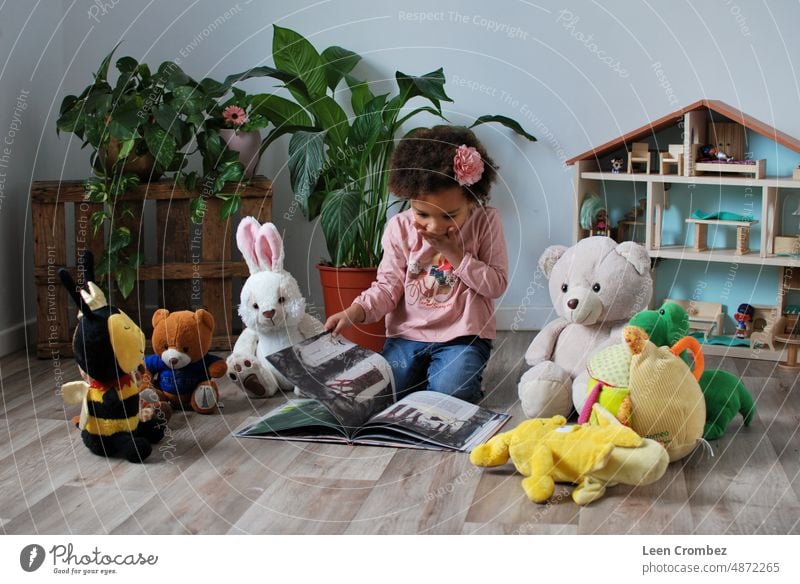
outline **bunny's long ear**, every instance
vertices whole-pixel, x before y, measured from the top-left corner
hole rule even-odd
[[[256,252],[262,269],[269,270],[276,272],[283,270],[284,252],[282,239],[276,227],[271,223],[266,223],[261,226],[256,241]]]
[[[83,299],[71,274],[66,269],[61,268],[58,273],[62,283],[80,310],[83,315],[92,315],[92,310]]]
[[[262,271],[255,248],[257,235],[261,226],[255,218],[249,216],[243,218],[239,224],[236,237],[237,241],[237,245],[243,256],[251,274]]]

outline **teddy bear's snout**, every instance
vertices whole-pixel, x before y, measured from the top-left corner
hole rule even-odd
[[[262,312],[263,316],[266,318],[272,318],[275,316],[276,312],[273,308],[272,310],[267,310]]]
[[[567,302],[567,306],[571,309],[576,309],[579,303],[579,299],[574,298],[572,299],[571,299]]]

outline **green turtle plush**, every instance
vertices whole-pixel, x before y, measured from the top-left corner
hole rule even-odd
[[[743,416],[745,426],[749,426],[756,411],[754,400],[739,378],[731,373],[720,370],[705,370],[699,380],[699,384],[704,395],[706,403],[706,421],[703,437],[707,440],[720,439],[738,412]],[[658,346],[672,346],[679,339],[687,335],[689,331],[689,319],[685,309],[676,303],[666,302],[657,310],[648,310],[637,313],[628,324],[644,329],[648,334],[651,342]]]

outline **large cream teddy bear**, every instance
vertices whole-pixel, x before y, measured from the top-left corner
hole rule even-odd
[[[539,268],[548,279],[550,296],[558,317],[537,334],[524,357],[531,368],[522,376],[518,386],[519,395],[524,413],[530,418],[545,418],[557,415],[569,416],[574,404],[578,407],[585,401],[588,378],[587,361],[594,352],[617,342],[625,325],[633,315],[647,307],[651,299],[653,285],[650,273],[650,259],[644,247],[632,242],[617,243],[611,238],[598,236],[584,239],[571,247],[553,246],[547,248],[539,260]]]

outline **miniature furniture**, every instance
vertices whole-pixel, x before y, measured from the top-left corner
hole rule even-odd
[[[779,365],[784,368],[795,369],[800,368],[800,365],[797,360],[797,348],[800,343],[800,337],[791,334],[781,333],[775,335],[775,339],[787,345],[787,354],[786,361],[780,362]]]
[[[619,244],[627,240],[642,243],[644,240],[646,224],[642,221],[630,220],[620,220],[617,225],[616,236],[616,240]],[[628,233],[630,233],[630,238],[628,237]]]
[[[797,166],[797,167],[793,169],[793,171],[792,176],[793,180],[800,180],[800,165]]]
[[[651,166],[651,158],[649,150],[649,146],[647,142],[633,142],[631,151],[628,151],[628,163],[627,172],[631,175],[634,171],[634,164],[644,164],[646,168],[646,174],[650,174]]]
[[[755,179],[763,179],[766,175],[766,159],[761,159],[757,160],[735,160],[726,162],[724,161],[697,161],[694,168],[696,172],[725,173],[741,175],[749,174]]]
[[[785,321],[784,317],[778,317],[777,310],[775,307],[766,317],[766,321],[762,330],[752,332],[750,336],[750,348],[754,350],[757,346],[762,345],[768,346],[772,352],[776,350],[775,346],[776,334],[780,331],[784,331]],[[756,322],[759,318],[757,314],[753,321]]]
[[[707,341],[712,331],[716,331],[717,336],[724,334],[724,315],[721,303],[683,300],[667,299],[663,302],[670,302],[678,304],[685,309],[689,318],[689,329],[703,332],[704,340]]]
[[[680,269],[676,262],[703,262],[718,275],[733,264],[747,266],[748,277],[737,277],[729,283],[731,301],[752,298],[753,292],[752,266],[761,266],[766,287],[759,286],[760,302],[778,304],[777,317],[786,316],[786,326],[790,331],[799,315],[791,315],[783,307],[788,303],[800,304],[800,282],[792,283],[799,291],[784,298],[781,280],[784,267],[791,267],[800,276],[796,256],[786,255],[789,250],[800,249],[796,241],[776,237],[797,235],[797,215],[791,216],[790,203],[796,205],[800,182],[800,140],[719,100],[701,99],[657,118],[643,119],[639,127],[631,128],[602,143],[588,144],[586,150],[565,161],[573,168],[573,241],[586,236],[587,231],[581,227],[579,211],[587,193],[601,193],[609,214],[614,220],[614,235],[618,240],[631,239],[631,230],[644,234],[646,250],[654,262],[652,269],[657,281],[666,272],[679,290],[693,289],[694,269]],[[745,215],[728,219],[758,220],[758,224],[733,225],[739,231],[724,233],[730,241],[739,234],[739,245],[719,243],[717,249],[694,251],[691,234],[698,226],[702,236],[696,239],[702,243],[715,232],[707,224],[685,222],[695,208],[710,202],[710,214],[726,208]],[[659,166],[649,174],[645,173],[649,153],[637,145],[635,153],[643,155],[634,172],[612,173],[607,161],[634,153],[634,144],[648,142],[656,150],[669,151],[669,146],[683,141],[683,168],[669,162],[662,171],[660,158],[652,161]],[[716,322],[711,334],[724,336],[717,345],[706,344],[703,348],[708,355],[724,355],[773,361],[786,357],[779,351],[754,351],[734,341],[734,330],[719,333]],[[645,196],[647,201],[642,214],[630,217],[620,217],[634,202]],[[720,301],[712,286],[697,290],[696,300]],[[785,169],[784,175],[759,178],[766,170],[767,159],[773,174]],[[765,161],[741,160],[748,157]]]
[[[755,220],[751,221],[732,221],[704,219],[687,218],[686,223],[694,225],[694,245],[693,250],[697,252],[708,250],[707,243],[707,231],[708,225],[737,226],[737,235],[735,255],[745,255],[749,253],[749,245],[750,227],[759,222]]]
[[[670,144],[667,152],[659,152],[659,172],[663,175],[669,174],[669,167],[675,164],[677,176],[682,176],[684,172],[684,149],[682,144]]]
[[[773,251],[777,255],[796,255],[800,254],[800,237],[796,236],[776,236],[775,238]]]

